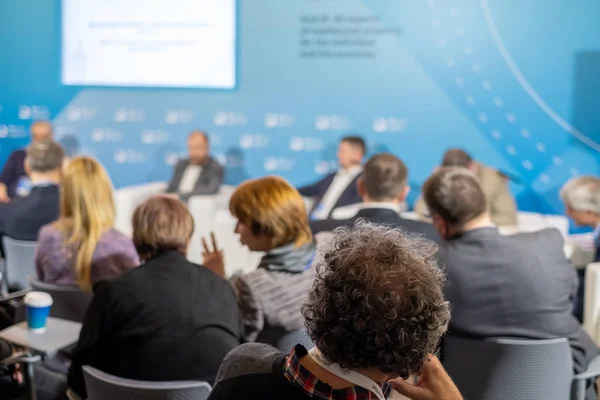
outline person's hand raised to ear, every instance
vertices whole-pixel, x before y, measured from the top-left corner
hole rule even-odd
[[[389,382],[396,391],[412,400],[463,400],[463,399],[458,389],[450,377],[444,369],[439,360],[436,356],[430,355],[423,365],[420,373],[419,382],[415,385],[411,384],[399,378]]]
[[[203,252],[203,265],[212,271],[216,274],[224,278],[225,276],[225,271],[224,258],[223,251],[218,249],[216,238],[214,232],[211,232],[212,249],[209,247],[205,237],[202,238]]]

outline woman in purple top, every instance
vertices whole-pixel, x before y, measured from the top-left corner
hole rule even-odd
[[[90,290],[95,283],[114,277],[139,265],[139,259],[135,248],[131,240],[113,228],[115,211],[111,181],[103,167],[94,159],[87,157],[78,157],[73,159],[65,171],[61,188],[61,210],[59,219],[55,222],[45,226],[40,230],[36,252],[36,267],[39,281],[60,285],[77,285],[86,290]]]

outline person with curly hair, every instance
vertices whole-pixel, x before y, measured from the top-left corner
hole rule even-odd
[[[230,352],[221,366],[210,400],[248,398],[273,399],[385,399],[392,395],[393,389],[413,400],[457,400],[463,399],[434,354],[450,318],[449,304],[444,300],[442,289],[445,279],[436,262],[436,245],[432,242],[404,231],[359,220],[354,226],[347,226],[335,230],[331,241],[317,262],[316,278],[302,309],[308,334],[317,346],[310,350],[298,345],[287,355],[267,345],[255,343],[244,344]],[[403,380],[416,373],[421,373],[418,385],[411,385]]]

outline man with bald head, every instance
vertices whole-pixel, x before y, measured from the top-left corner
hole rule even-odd
[[[29,184],[25,166],[26,151],[22,148],[13,152],[9,157],[0,174],[0,202],[4,203],[15,197],[22,197],[27,195],[29,191]],[[52,124],[47,121],[36,121],[30,126],[31,138],[31,144],[51,140],[53,135]]]
[[[191,196],[216,194],[223,182],[224,174],[224,169],[217,161],[210,157],[209,152],[210,148],[208,135],[202,131],[197,130],[190,133],[188,137],[188,150],[189,158],[181,160],[176,164],[174,173],[168,187],[167,192],[177,194],[183,201],[187,201]]]
[[[486,198],[488,211],[490,215],[491,220],[495,225],[503,227],[512,227],[518,225],[516,203],[510,191],[507,178],[497,170],[493,168],[485,166],[475,161],[465,150],[458,148],[454,148],[449,150],[443,155],[442,167],[459,167],[469,169],[477,178]],[[415,205],[415,212],[424,219],[428,219],[428,211],[422,196]]]

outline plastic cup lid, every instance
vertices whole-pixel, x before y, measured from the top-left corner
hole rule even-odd
[[[47,293],[43,292],[30,292],[26,294],[24,299],[26,304],[33,306],[43,307],[52,305],[53,301],[51,296]]]

